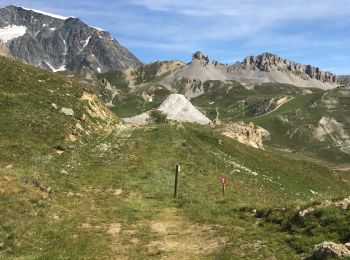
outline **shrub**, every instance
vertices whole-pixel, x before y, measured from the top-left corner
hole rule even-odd
[[[156,123],[160,124],[165,123],[167,122],[167,118],[166,120],[167,115],[163,112],[159,110],[155,110],[157,109],[150,111],[150,116],[152,120]]]

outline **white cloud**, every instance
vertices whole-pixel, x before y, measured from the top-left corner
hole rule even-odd
[[[143,22],[144,27],[151,26],[159,27],[159,30],[154,30],[154,33],[162,33],[166,38],[168,33],[174,31],[170,37],[177,40],[185,39],[188,41],[196,42],[206,40],[231,40],[240,39],[269,31],[284,25],[309,21],[333,23],[344,23],[348,24],[350,21],[350,1],[346,0],[292,0],[288,1],[278,0],[246,0],[242,1],[234,0],[179,0],[175,1],[161,0],[129,0],[132,4],[146,8],[158,14],[163,21],[160,26],[150,19]],[[177,16],[177,21],[168,20],[167,18]],[[306,28],[299,28],[302,30],[308,29]]]
[[[290,18],[297,19],[333,18],[336,19],[340,16],[346,16],[350,14],[350,2],[347,0],[335,0],[331,1],[327,0],[291,0],[287,1],[279,0],[198,0],[179,0],[175,1],[161,0],[130,0],[132,4],[143,6],[151,10],[170,12],[174,12],[190,16],[226,16],[238,18],[242,18],[250,16],[253,19],[261,20],[262,17],[269,20],[290,19]]]

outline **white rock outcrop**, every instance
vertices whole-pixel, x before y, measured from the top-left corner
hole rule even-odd
[[[198,123],[196,124],[207,125],[212,124],[211,120],[202,114],[198,109],[194,107],[191,103],[184,95],[178,94],[172,94],[157,108],[167,115],[167,119],[170,120],[179,122]],[[151,122],[150,116],[150,112],[145,112],[145,113],[129,118],[124,118],[123,120],[124,122],[136,125],[144,125]]]
[[[184,95],[178,94],[172,94],[162,103],[158,109],[166,114],[167,114],[167,119],[176,121],[180,122],[184,122],[197,123],[203,125],[212,124],[211,120],[205,116],[196,108],[192,104]]]

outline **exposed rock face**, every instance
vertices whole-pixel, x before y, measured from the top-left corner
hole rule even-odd
[[[318,127],[316,128],[315,129],[313,134],[314,138],[318,141],[324,142],[327,141],[331,141],[333,145],[340,147],[341,151],[345,152],[346,153],[350,153],[350,137],[346,131],[345,130],[343,124],[337,121],[336,119],[327,117],[323,116],[318,123]]]
[[[198,51],[197,52],[193,54],[192,59],[192,61],[198,60],[201,61],[205,61],[207,63],[211,62],[210,61],[207,55],[206,57],[202,52]]]
[[[350,251],[345,245],[333,243],[334,242],[324,242],[320,244],[315,246],[313,250],[314,251],[314,255],[313,256],[317,259],[332,259],[342,257],[350,257]]]
[[[216,62],[214,63],[210,62],[209,58],[199,51],[192,55],[192,62],[173,71],[171,74],[160,80],[160,84],[164,86],[168,89],[184,95],[191,98],[199,96],[204,94],[203,83],[212,80],[225,81],[230,79],[227,66],[220,64]]]
[[[346,87],[350,87],[350,76],[349,76],[341,75],[343,76],[338,76],[338,81],[340,85]]]
[[[304,65],[290,61],[269,53],[265,53],[257,56],[248,56],[243,62],[239,62],[231,66],[231,74],[239,80],[246,83],[255,83],[277,82],[291,84],[302,87],[315,87],[324,89],[328,89],[337,87],[339,82],[337,76],[333,73],[322,71],[317,67],[314,67],[310,65]]]
[[[276,71],[287,71],[306,80],[310,78],[319,80],[323,82],[336,83],[337,81],[337,76],[333,73],[321,71],[319,68],[308,65],[304,65],[293,62],[282,58],[273,54],[265,53],[257,56],[252,56],[248,57],[241,63],[236,66],[236,68],[241,68],[246,70],[261,71],[267,72]]]
[[[118,91],[115,86],[113,86],[105,79],[100,79],[96,85],[99,95],[99,96],[107,106],[112,107],[114,99],[119,95]]]
[[[9,51],[6,46],[4,42],[1,40],[0,41],[0,56],[3,56],[10,57],[10,55]]]
[[[252,123],[245,125],[243,121],[238,123],[234,123],[225,125],[220,131],[222,134],[235,140],[241,143],[251,146],[255,148],[264,149],[263,147],[262,138],[262,131],[255,128],[254,124]]]
[[[259,132],[262,138],[262,140],[270,140],[271,135],[269,131],[259,126],[257,126],[256,129],[257,132]]]
[[[113,69],[124,69],[141,65],[141,62],[125,48],[118,43],[108,32],[88,26],[77,18],[70,17],[68,18],[26,9],[14,6],[8,6],[0,10],[0,39],[3,39],[13,56],[21,59],[29,64],[54,71],[61,71],[65,70],[74,71],[86,67],[98,72],[104,72]]]
[[[203,125],[208,125],[213,123],[197,109],[193,106],[189,100],[185,96],[178,94],[172,94],[159,106],[158,110],[166,114],[166,119],[179,122],[184,122],[195,123]],[[123,119],[125,122],[137,125],[143,125],[151,123],[150,112],[146,112],[142,114],[131,118],[127,118]]]

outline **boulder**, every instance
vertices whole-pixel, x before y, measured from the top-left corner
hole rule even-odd
[[[323,242],[323,243],[316,245],[313,249],[313,254],[314,258],[319,259],[332,259],[340,257],[350,257],[350,251],[345,245],[333,243],[334,242]]]
[[[253,123],[251,122],[246,125],[244,122],[236,122],[238,123],[233,123],[225,125],[220,129],[219,130],[222,134],[239,142],[253,147],[256,148],[263,149],[262,136],[261,130],[256,129]]]
[[[350,249],[350,242],[348,243],[346,243],[345,246],[349,251]]]
[[[74,116],[74,112],[73,109],[69,108],[62,107],[60,111],[62,113],[68,116]]]

